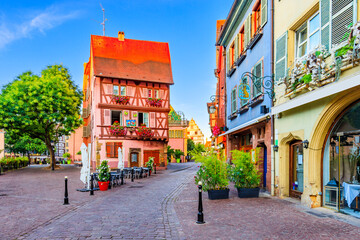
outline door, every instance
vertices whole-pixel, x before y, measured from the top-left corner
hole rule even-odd
[[[160,166],[159,155],[160,157],[160,151],[158,150],[144,150],[144,166],[146,166],[146,162],[148,162],[149,158],[150,157],[154,157],[154,164],[156,163],[157,166]]]
[[[139,167],[139,153],[135,152],[132,152],[130,155],[130,167]]]
[[[302,194],[303,190],[303,145],[301,141],[293,142],[290,146],[290,154],[289,173],[290,182],[289,180],[290,185],[289,186],[290,190],[289,192],[291,197],[300,198]]]

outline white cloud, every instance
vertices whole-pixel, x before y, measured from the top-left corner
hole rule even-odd
[[[0,31],[0,49],[4,48],[8,44],[16,40],[24,38],[28,38],[32,36],[32,34],[39,32],[45,34],[45,31],[53,28],[60,25],[66,21],[73,19],[79,16],[79,11],[66,12],[62,11],[61,7],[57,6],[51,6],[43,11],[35,14],[33,14],[24,21],[20,23],[12,23],[6,22],[6,18],[3,14],[0,19],[1,20]]]

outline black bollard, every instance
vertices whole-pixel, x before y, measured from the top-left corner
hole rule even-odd
[[[2,167],[0,163],[0,175],[2,175]]]
[[[64,205],[68,205],[69,204],[68,193],[68,179],[66,175],[65,178],[65,190],[64,201]]]
[[[90,195],[94,195],[94,178],[93,174],[91,174],[90,185]]]
[[[154,165],[155,169],[154,167],[155,172],[154,172],[156,175],[156,162]]]
[[[203,210],[202,201],[202,184],[201,182],[197,183],[200,185],[198,185],[199,191],[199,202],[198,209],[197,222],[195,223],[199,224],[203,224],[205,223],[204,220]]]
[[[132,166],[131,175],[131,182],[134,182],[134,169]]]
[[[121,185],[125,184],[124,183],[124,172],[122,169],[120,174],[121,180]]]

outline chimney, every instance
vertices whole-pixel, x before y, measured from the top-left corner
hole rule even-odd
[[[124,36],[125,36],[124,32],[120,31],[118,33],[118,40],[120,41],[124,41]]]

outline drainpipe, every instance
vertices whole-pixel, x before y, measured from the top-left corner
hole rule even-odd
[[[272,80],[272,86],[274,90],[274,0],[271,0],[271,73],[273,77]],[[275,195],[275,151],[272,151],[271,158],[271,195]],[[274,146],[275,140],[275,132],[274,119],[274,115],[271,115],[271,145]],[[271,104],[271,108],[274,104],[274,99],[272,99]]]

